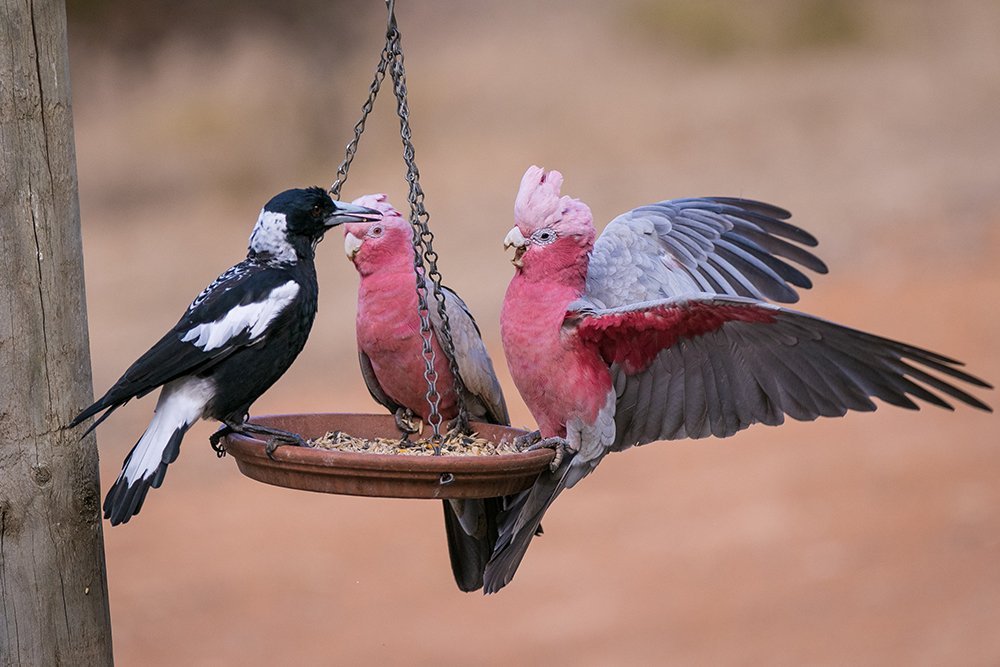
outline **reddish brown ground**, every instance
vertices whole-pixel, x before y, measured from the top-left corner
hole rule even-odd
[[[556,504],[512,585],[494,597],[460,594],[451,582],[438,503],[314,495],[268,487],[241,477],[230,459],[218,461],[207,445],[208,423],[193,429],[164,483],[130,524],[105,530],[116,656],[120,665],[425,664],[1000,665],[1000,454],[996,417],[969,411],[884,409],[839,420],[753,429],[732,439],[652,445],[615,456]],[[657,17],[595,2],[533,9],[520,1],[404,14],[417,149],[447,282],[463,294],[479,317],[518,425],[531,421],[506,374],[497,335],[497,312],[511,269],[501,249],[520,173],[532,162],[565,172],[566,192],[588,200],[601,222],[629,207],[668,197],[708,194],[751,196],[787,206],[818,238],[831,271],[799,305],[804,310],[959,357],[978,375],[1000,382],[1000,123],[1000,14],[991,4],[970,2],[868,5],[859,41],[815,47],[744,45],[736,55],[702,53],[634,26]],[[329,65],[338,82],[251,31],[217,51],[178,40],[141,68],[74,50],[74,90],[95,386],[101,392],[170,325],[200,288],[240,257],[258,208],[272,194],[288,186],[330,182],[364,91],[378,44],[362,39],[347,60]],[[357,372],[353,336],[355,276],[335,233],[320,248],[321,310],[309,346],[290,373],[257,403],[256,412],[375,410]],[[388,98],[371,126],[345,195],[386,189],[401,208],[405,195]],[[154,401],[147,399],[122,409],[99,432],[104,490],[146,422]],[[357,27],[357,35],[378,34],[377,16]],[[333,86],[350,102],[329,104]],[[998,406],[996,392],[979,392]]]

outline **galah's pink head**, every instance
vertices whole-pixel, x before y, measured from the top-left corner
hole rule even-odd
[[[412,273],[413,269],[412,228],[408,221],[389,203],[385,194],[371,194],[357,198],[353,203],[382,212],[383,216],[380,220],[368,222],[348,223],[344,225],[345,241],[345,252],[363,277],[380,270],[404,268]]]
[[[533,267],[549,270],[560,270],[563,266],[576,265],[592,250],[595,237],[595,229],[589,207],[579,200],[559,194],[564,177],[557,171],[546,172],[541,167],[533,166],[527,170],[522,179],[514,207],[515,225],[504,240],[505,247],[516,247],[513,263],[522,271],[534,271]]]

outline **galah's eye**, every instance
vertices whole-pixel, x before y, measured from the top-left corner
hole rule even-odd
[[[378,238],[384,233],[384,229],[382,225],[374,225],[369,229],[368,235],[374,238]]]
[[[548,228],[544,228],[535,232],[532,236],[532,240],[537,244],[542,245],[548,244],[554,241],[557,236],[555,232]]]

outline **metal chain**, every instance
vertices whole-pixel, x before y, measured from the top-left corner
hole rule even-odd
[[[424,205],[424,194],[419,182],[419,171],[415,163],[400,35],[394,13],[394,0],[386,0],[388,15],[386,41],[366,100],[362,107],[362,116],[354,128],[354,136],[347,146],[345,158],[338,168],[336,178],[329,190],[332,197],[338,198],[357,150],[364,129],[387,71],[391,71],[397,105],[404,159],[407,169],[406,179],[409,185],[410,223],[413,229],[414,262],[422,344],[422,357],[425,363],[424,377],[428,387],[425,397],[430,409],[428,421],[432,428],[435,454],[440,454],[442,416],[440,412],[441,395],[437,388],[436,354],[433,347],[426,277],[430,277],[441,325],[439,343],[449,363],[449,369],[453,377],[458,409],[458,425],[467,427],[469,419],[465,398],[467,390],[458,368],[442,284],[442,278],[437,266],[438,255],[433,248],[434,235],[429,228],[429,215]]]
[[[397,114],[400,120],[400,133],[404,149],[403,155],[407,168],[406,178],[409,185],[410,223],[413,228],[414,262],[417,278],[418,311],[420,316],[426,379],[428,386],[427,399],[430,409],[428,421],[432,427],[436,453],[440,452],[440,426],[442,419],[439,411],[440,395],[436,387],[438,376],[434,366],[435,356],[432,344],[426,281],[425,276],[431,279],[433,296],[437,302],[437,311],[441,320],[439,343],[447,359],[454,382],[459,423],[463,427],[468,424],[468,413],[464,398],[467,391],[457,363],[444,294],[441,284],[442,277],[437,267],[438,254],[433,249],[434,236],[429,227],[429,215],[424,205],[424,193],[420,185],[410,124],[406,81],[400,35],[398,28],[387,46],[393,56],[391,72],[397,104]],[[392,17],[389,23],[396,25]],[[393,10],[390,4],[390,15]]]
[[[362,107],[362,114],[360,119],[354,127],[354,136],[346,148],[346,156],[338,168],[336,178],[328,190],[333,199],[339,199],[340,191],[347,178],[349,169],[356,154],[359,143],[369,115],[372,110],[390,61],[393,57],[389,47],[394,33],[398,36],[396,31],[394,17],[391,17],[386,36],[386,44],[382,50],[377,68],[372,82],[369,87],[368,97]]]

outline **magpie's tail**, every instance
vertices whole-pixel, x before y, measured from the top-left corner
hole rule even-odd
[[[205,402],[196,385],[182,382],[165,386],[158,401],[153,418],[142,436],[125,459],[121,473],[107,494],[103,507],[105,517],[114,525],[127,522],[131,517],[139,512],[149,488],[157,488],[162,484],[168,465],[176,460],[184,434],[201,415]]]
[[[498,537],[498,517],[503,508],[503,498],[444,500],[443,505],[449,555],[454,578],[460,590],[470,593],[483,587],[483,574],[485,567],[491,556]]]

